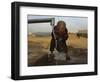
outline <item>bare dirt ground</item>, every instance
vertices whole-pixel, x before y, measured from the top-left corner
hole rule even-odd
[[[87,38],[82,37],[78,38],[75,34],[69,34],[69,38],[66,42],[68,46],[68,55],[69,55],[71,59],[70,60],[62,61],[55,61],[53,58],[49,57],[48,56],[49,48],[51,37],[41,37],[33,36],[29,35],[28,38],[28,63],[27,61],[29,67],[30,66],[38,66],[53,65],[64,65],[62,64],[66,65],[79,64],[85,64],[89,63],[87,61],[88,54],[87,56]]]

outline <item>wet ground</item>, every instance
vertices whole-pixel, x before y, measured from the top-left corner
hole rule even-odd
[[[31,52],[28,56],[28,61],[29,59],[28,64],[28,66],[42,66],[55,65],[68,65],[81,64],[87,64],[87,58],[88,60],[87,56],[88,58],[87,53],[87,49],[75,48],[69,47],[68,54],[70,58],[71,59],[63,60],[55,60],[53,56],[49,56],[51,55],[47,53],[43,54],[39,53],[41,54],[37,56],[38,55],[33,55]]]

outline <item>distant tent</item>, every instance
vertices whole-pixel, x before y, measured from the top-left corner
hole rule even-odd
[[[32,35],[32,32],[29,32],[28,35]]]
[[[85,37],[87,38],[88,34],[87,30],[79,30],[77,34],[78,37],[82,37],[80,36]]]
[[[30,33],[29,31],[28,36],[36,37],[34,36],[36,35],[31,32]]]

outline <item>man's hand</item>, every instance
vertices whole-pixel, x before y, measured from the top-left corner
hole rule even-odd
[[[54,60],[54,56],[53,51],[51,51],[48,58],[48,61],[51,62]]]

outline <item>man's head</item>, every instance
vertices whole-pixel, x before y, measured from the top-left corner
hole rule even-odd
[[[64,32],[66,28],[66,23],[64,21],[60,21],[57,23],[57,27],[59,31],[59,33],[60,33]]]
[[[57,26],[62,26],[66,27],[66,23],[63,21],[58,21]]]

